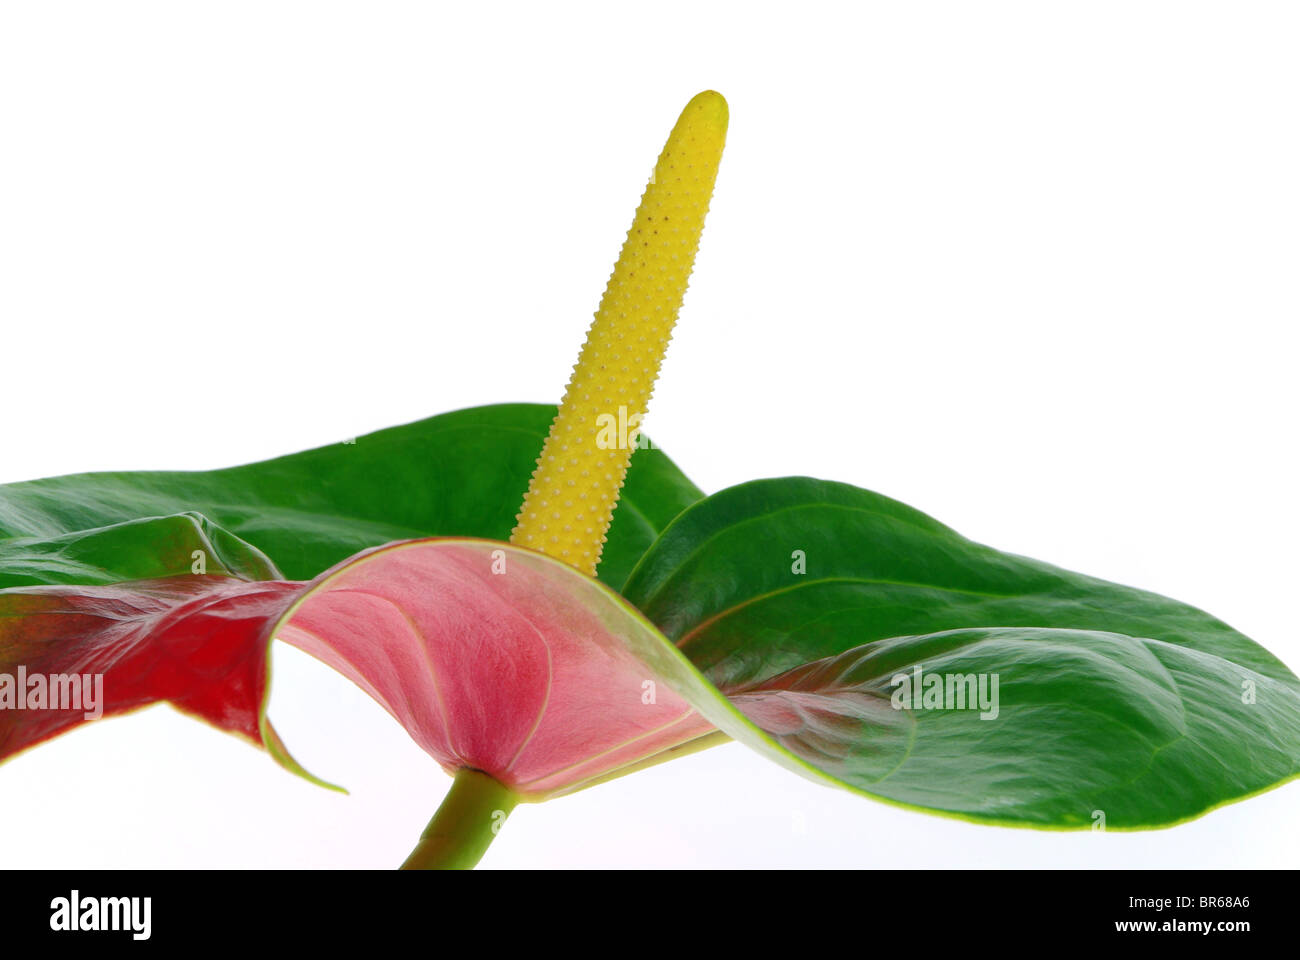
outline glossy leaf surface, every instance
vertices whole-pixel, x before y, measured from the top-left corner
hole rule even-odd
[[[993,822],[1066,827],[1090,825],[1099,809],[1113,828],[1169,824],[1292,778],[1300,771],[1300,682],[1277,658],[1219,620],[1176,601],[977,545],[908,506],[848,485],[795,478],[748,483],[706,499],[677,518],[635,570],[623,592],[717,685],[797,759],[802,770],[890,800]],[[895,679],[919,668],[938,675],[999,677],[1000,713],[985,721],[973,709],[918,709],[894,710]]]
[[[208,472],[129,472],[78,474],[0,486],[0,588],[51,583],[101,583],[192,573],[192,550],[207,549],[219,562],[234,563],[242,576],[269,562],[286,578],[306,580],[361,550],[393,541],[432,536],[468,536],[507,540],[556,407],[545,404],[504,404],[461,410],[273,460]],[[661,529],[680,511],[703,495],[659,449],[649,448],[634,456],[599,574],[607,582],[618,585]]]

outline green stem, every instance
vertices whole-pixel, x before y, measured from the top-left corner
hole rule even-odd
[[[401,869],[472,869],[480,860],[503,823],[518,801],[517,795],[488,775],[476,770],[462,769],[456,775],[450,790],[422,835],[418,844],[403,864]]]

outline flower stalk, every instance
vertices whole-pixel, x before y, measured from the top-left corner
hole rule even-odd
[[[492,777],[476,770],[462,769],[456,775],[450,790],[422,835],[419,842],[400,869],[471,869],[477,865],[518,800],[515,794]]]

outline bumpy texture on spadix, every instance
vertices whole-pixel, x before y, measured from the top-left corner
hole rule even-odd
[[[581,352],[562,403],[543,448],[511,542],[542,551],[594,576],[637,436],[688,283],[723,150],[728,119],[727,104],[721,95],[710,91],[697,95],[684,109],[661,154]]]

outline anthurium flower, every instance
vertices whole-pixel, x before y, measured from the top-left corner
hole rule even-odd
[[[733,737],[803,776],[874,798],[983,823],[1053,828],[1131,829],[1169,826],[1300,775],[1300,681],[1281,661],[1221,621],[1185,604],[977,545],[917,510],[855,486],[801,477],[754,481],[705,497],[661,451],[636,439],[690,272],[726,134],[726,102],[711,92],[691,100],[667,142],[559,408],[514,404],[465,410],[273,461],[206,473],[88,474],[0,486],[0,760],[85,721],[163,701],[251,741],[303,776],[266,718],[267,650],[275,637],[308,651],[365,688],[455,780],[407,866],[472,867],[517,803],[548,800]]]

